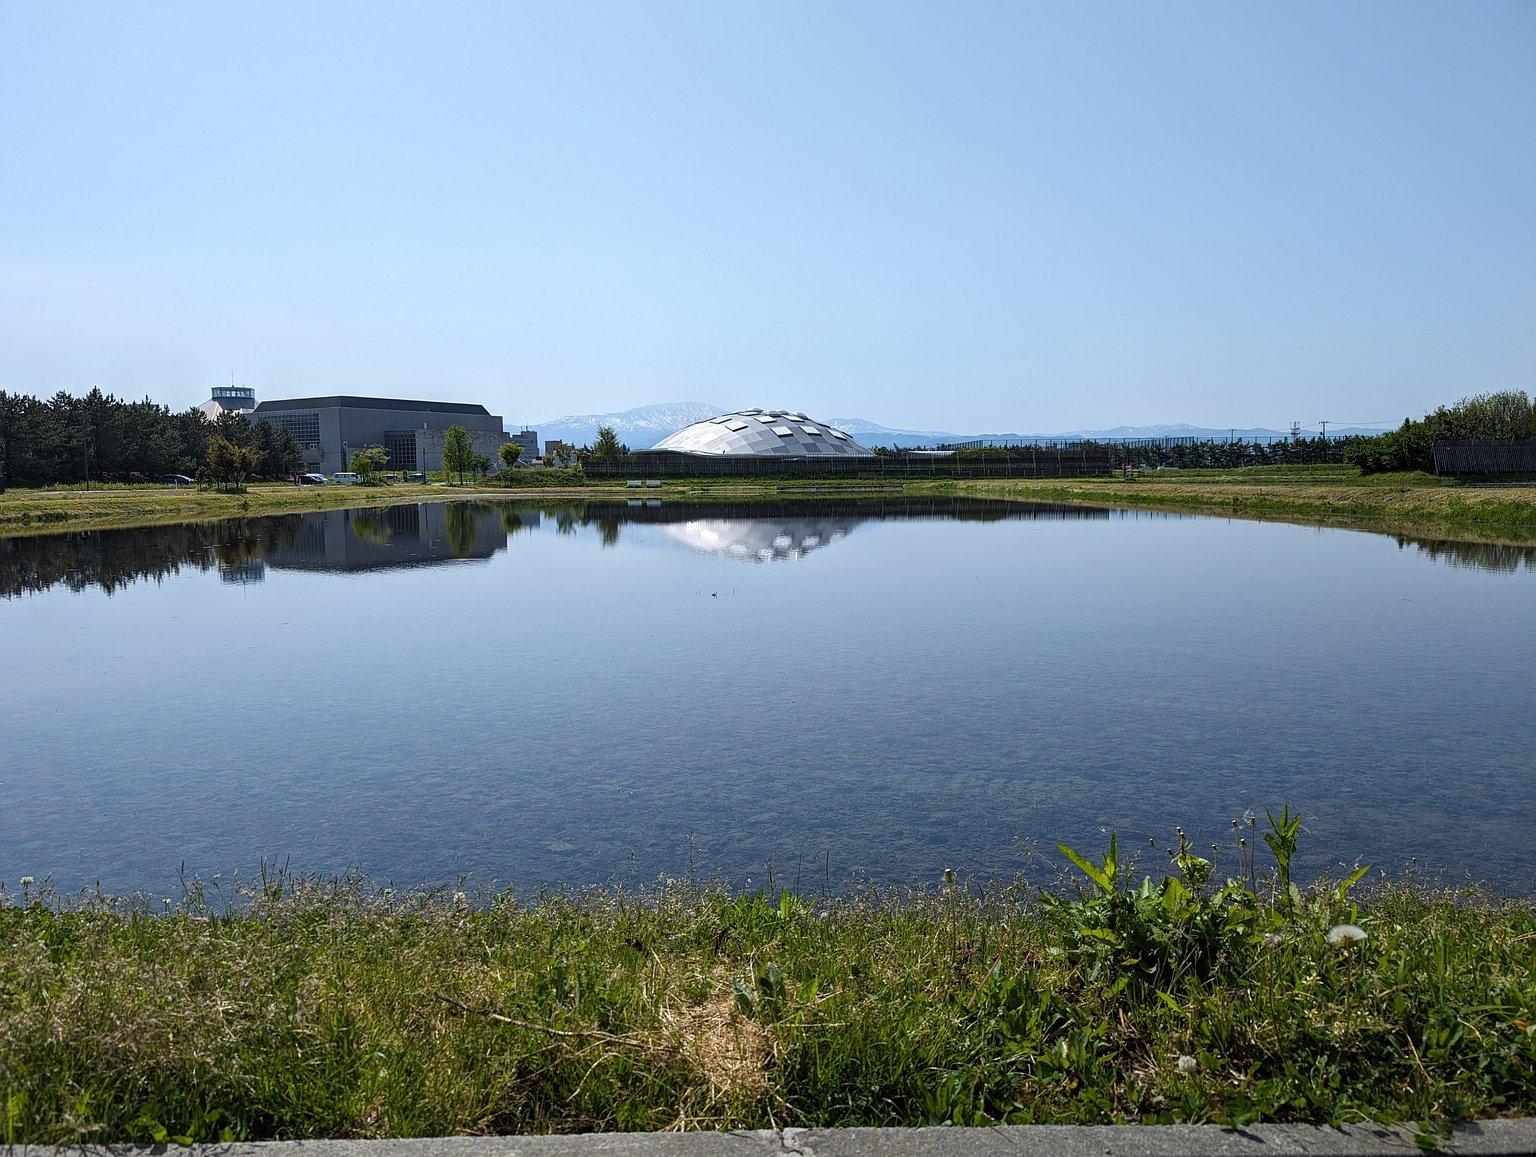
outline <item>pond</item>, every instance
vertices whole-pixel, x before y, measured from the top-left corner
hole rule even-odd
[[[1057,840],[1097,849],[1113,829],[1153,868],[1176,824],[1232,867],[1232,819],[1287,804],[1307,814],[1306,870],[1366,862],[1393,872],[1419,869],[1529,893],[1536,851],[1526,832],[1536,807],[1536,552],[1338,530],[1091,508],[888,496],[824,501],[691,503],[639,498],[572,503],[425,504],[185,526],[0,540],[0,880],[50,876],[61,889],[173,890],[180,875],[246,877],[264,862],[322,874],[359,868],[384,881],[533,886],[635,883],[691,872],[741,886],[846,887],[851,879],[932,881],[949,866],[980,880],[1055,873]]]

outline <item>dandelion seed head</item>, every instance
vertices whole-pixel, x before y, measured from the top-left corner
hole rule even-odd
[[[1176,1065],[1179,1071],[1186,1074],[1193,1073],[1198,1070],[1198,1062],[1193,1056],[1185,1055],[1180,1055],[1177,1059]]]
[[[28,875],[20,877],[20,883],[22,887],[30,887],[34,882],[34,877]]]
[[[1353,924],[1340,924],[1331,928],[1327,934],[1327,940],[1330,945],[1341,947],[1347,947],[1366,940],[1368,935],[1363,928]]]

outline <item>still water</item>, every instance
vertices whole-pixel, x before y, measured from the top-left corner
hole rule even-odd
[[[325,874],[356,866],[393,883],[583,884],[694,871],[731,881],[845,885],[850,877],[932,880],[947,866],[983,877],[1051,873],[1055,840],[1097,848],[1110,828],[1141,848],[1179,825],[1229,854],[1232,818],[1288,803],[1309,815],[1308,871],[1362,860],[1397,872],[1411,865],[1530,893],[1536,850],[1536,552],[1281,525],[973,500],[899,500],[695,505],[640,499],[575,504],[443,504],[0,541],[0,880],[51,876],[61,888],[172,889],[179,874],[248,874],[265,860]]]

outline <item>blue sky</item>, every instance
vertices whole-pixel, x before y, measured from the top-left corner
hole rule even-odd
[[[348,391],[484,401],[513,422],[688,397],[958,430],[1036,430],[1180,420],[1216,425],[1397,419],[1470,392],[1536,384],[1536,3],[1184,4],[516,3],[96,4],[0,0],[0,387],[44,393],[92,386],[188,406],[232,374],[266,397]]]

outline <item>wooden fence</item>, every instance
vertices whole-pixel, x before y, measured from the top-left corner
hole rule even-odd
[[[1432,451],[1436,474],[1474,475],[1536,474],[1536,440],[1517,441],[1467,440],[1440,439],[1433,442]]]

